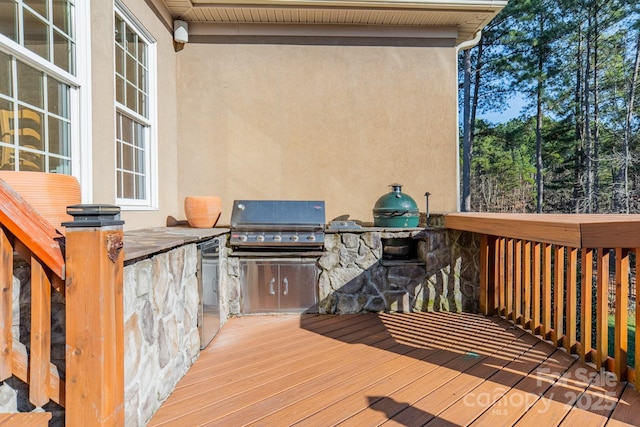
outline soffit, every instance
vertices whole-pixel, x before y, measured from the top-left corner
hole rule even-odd
[[[373,26],[434,28],[439,27],[458,28],[457,42],[461,42],[473,38],[475,32],[481,29],[496,16],[506,4],[507,0],[466,0],[456,1],[434,0],[428,1],[406,0],[402,1],[360,0],[337,1],[333,0],[247,0],[243,1],[233,0],[162,0],[170,12],[173,18],[199,24],[199,33],[202,29],[202,24],[306,24],[361,25]]]

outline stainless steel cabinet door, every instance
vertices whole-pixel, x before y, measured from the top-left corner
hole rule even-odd
[[[317,268],[314,261],[305,261],[307,262],[285,263],[280,264],[279,276],[280,280],[280,311],[286,311],[299,312],[308,310],[313,311],[317,311]]]
[[[241,302],[241,313],[291,312],[317,312],[317,294],[318,272],[316,261],[312,259],[266,259],[262,260],[250,259],[241,259],[240,264]]]
[[[249,313],[277,311],[279,305],[278,276],[278,265],[268,262],[246,260],[240,263],[240,271],[241,287],[242,297],[241,295],[242,312]]]

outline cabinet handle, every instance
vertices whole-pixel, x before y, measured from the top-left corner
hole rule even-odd
[[[275,281],[275,278],[272,278],[269,283],[269,292],[271,295],[275,295],[274,285]]]
[[[288,279],[285,277],[283,280],[283,282],[285,286],[283,293],[283,295],[287,295],[288,294],[289,284]]]

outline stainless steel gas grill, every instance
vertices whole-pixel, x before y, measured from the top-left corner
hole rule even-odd
[[[243,200],[235,200],[231,217],[231,231],[230,244],[233,249],[231,256],[239,257],[241,297],[241,313],[296,312],[317,312],[318,294],[318,277],[319,273],[317,262],[324,245],[325,206],[323,201]]]
[[[230,243],[232,247],[239,249],[266,249],[304,251],[305,250],[322,249],[324,244],[325,206],[323,201],[267,200],[235,200],[231,217],[231,232]]]

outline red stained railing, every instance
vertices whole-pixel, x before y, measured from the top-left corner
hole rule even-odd
[[[620,380],[635,382],[636,388],[640,388],[640,378],[634,366],[628,366],[628,319],[630,303],[630,289],[635,303],[635,274],[640,247],[640,215],[577,215],[460,213],[446,215],[445,220],[446,227],[480,234],[480,310],[487,315],[499,315],[566,350],[570,353],[577,353],[583,361],[587,361],[614,372]],[[615,317],[613,356],[609,356],[609,334],[608,317],[612,312]],[[640,359],[640,335],[635,333],[635,365]],[[640,312],[635,310],[636,325],[640,323]]]

